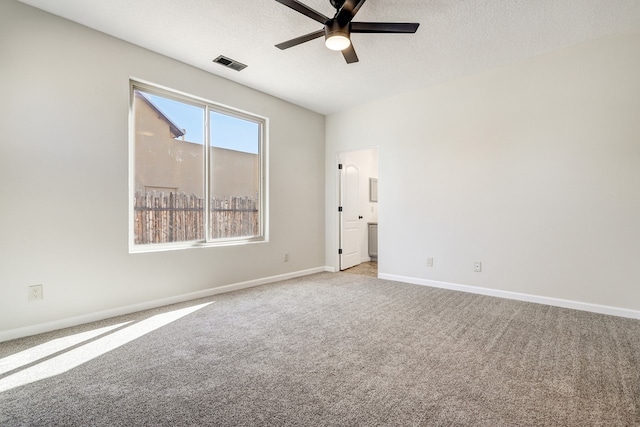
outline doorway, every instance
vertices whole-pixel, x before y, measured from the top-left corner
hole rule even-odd
[[[377,187],[378,175],[378,147],[365,149],[341,152],[338,156],[339,205],[338,209],[339,221],[339,270],[356,273],[361,272],[371,276],[373,270],[377,277],[377,236],[378,214]]]

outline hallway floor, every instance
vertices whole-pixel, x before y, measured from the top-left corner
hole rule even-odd
[[[342,271],[342,272],[347,273],[368,276],[377,277],[378,273],[377,262],[375,261],[371,261],[369,262],[364,262],[358,265]]]

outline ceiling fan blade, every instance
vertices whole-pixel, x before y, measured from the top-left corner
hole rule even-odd
[[[296,0],[275,0],[278,2],[320,23],[324,25],[330,19],[324,15],[305,5]]]
[[[337,14],[336,18],[342,27],[343,26],[350,22],[365,2],[367,0],[346,0],[345,2]]]
[[[348,64],[354,63],[359,61],[352,43],[346,49],[342,50],[342,53],[345,59]]]
[[[276,45],[275,46],[282,50],[295,46],[314,39],[324,36],[325,33],[323,29],[289,40]]]
[[[374,22],[351,22],[351,33],[415,33],[420,25],[419,23],[396,23]]]

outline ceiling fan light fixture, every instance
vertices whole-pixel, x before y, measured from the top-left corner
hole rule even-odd
[[[329,23],[325,26],[325,46],[331,50],[338,51],[344,50],[349,47],[351,43],[349,35],[348,27],[341,27],[335,20],[331,20],[333,21]]]
[[[349,38],[343,35],[333,35],[326,38],[325,43],[326,47],[332,50],[336,51],[340,51],[348,48],[351,43]]]
[[[366,0],[329,0],[331,4],[336,10],[334,17],[330,18],[306,5],[299,0],[274,0],[277,2],[323,25],[324,28],[275,45],[279,49],[284,50],[321,37],[325,35],[325,44],[328,49],[341,52],[348,65],[359,61],[350,39],[350,33],[397,34],[414,34],[417,30],[420,23],[376,22],[353,22],[354,18]]]

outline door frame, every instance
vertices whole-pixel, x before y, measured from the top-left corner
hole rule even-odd
[[[334,171],[337,175],[336,184],[336,192],[335,203],[333,207],[336,220],[336,236],[337,238],[333,253],[336,258],[336,271],[341,272],[341,258],[339,253],[342,237],[342,222],[340,216],[339,208],[341,201],[342,181],[342,171],[338,168],[341,162],[341,158],[344,154],[356,152],[360,151],[377,150],[377,162],[376,167],[378,178],[379,176],[380,150],[380,146],[370,146],[364,147],[340,151],[336,153],[334,165]],[[380,203],[378,200],[377,205],[379,210]]]

